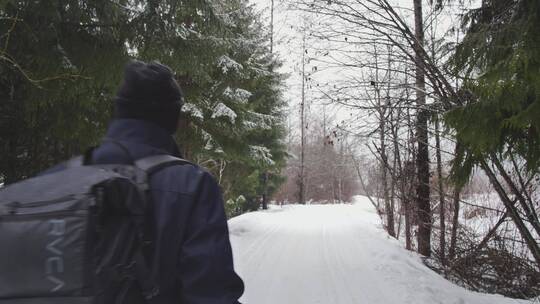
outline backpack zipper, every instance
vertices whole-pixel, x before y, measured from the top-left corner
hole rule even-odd
[[[38,207],[46,205],[60,203],[71,200],[72,199],[76,197],[78,195],[72,194],[55,199],[49,200],[37,201],[26,203],[22,203],[18,201],[14,201],[6,204],[9,208],[17,209],[24,208],[29,208]]]
[[[51,200],[38,201],[27,203],[22,203],[18,201],[9,202],[5,204],[7,210],[4,214],[0,216],[27,216],[38,215],[38,216],[50,214],[61,213],[72,213],[77,210],[88,210],[96,205],[95,199],[91,199],[88,205],[89,208],[85,209],[59,210],[44,212],[31,213],[27,213],[19,214],[18,211],[28,209],[41,207],[66,202],[75,199],[80,195],[71,194],[60,198]]]
[[[38,213],[32,213],[26,214],[28,213],[20,214],[16,213],[10,214],[0,215],[0,220],[2,220],[6,221],[26,218],[39,217],[43,217],[55,215],[63,215],[78,216],[82,217],[87,216],[87,214],[75,215],[74,212],[83,210],[87,211],[91,209],[77,209],[75,210],[63,210],[53,211]]]

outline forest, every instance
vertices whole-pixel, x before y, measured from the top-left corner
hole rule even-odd
[[[1,151],[0,176],[6,184],[31,176],[57,163],[98,144],[112,115],[112,100],[120,83],[124,65],[131,59],[162,62],[177,72],[176,77],[185,94],[183,131],[177,133],[183,156],[209,169],[217,177],[226,197],[236,199],[241,195],[248,200],[240,206],[234,206],[230,212],[241,212],[257,205],[264,190],[270,193],[283,181],[278,173],[285,162],[286,148],[280,140],[285,134],[282,125],[284,100],[281,93],[283,76],[277,70],[282,63],[269,51],[266,32],[256,13],[246,1],[3,1],[0,5],[1,48],[0,55],[0,91],[2,102],[0,106]]]
[[[473,291],[501,294],[512,298],[531,299],[540,296],[540,2],[536,0],[429,1],[357,0],[277,0],[265,1],[229,0],[104,0],[82,1],[68,0],[30,1],[0,0],[0,184],[8,185],[28,177],[99,144],[113,113],[112,101],[121,80],[124,64],[131,59],[155,60],[172,67],[185,95],[182,126],[176,137],[185,158],[207,168],[216,177],[223,192],[228,218],[275,205],[346,204],[359,194],[368,198],[380,217],[389,237],[397,239],[407,250],[417,252],[427,266],[454,283]]]

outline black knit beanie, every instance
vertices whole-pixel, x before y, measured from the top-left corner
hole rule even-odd
[[[115,118],[128,118],[139,119],[152,122],[163,128],[172,135],[176,131],[181,108],[183,104],[183,95],[180,87],[174,78],[174,74],[170,68],[157,62],[146,63],[139,61],[131,61],[126,65],[124,73],[124,79],[117,93],[115,100]]]

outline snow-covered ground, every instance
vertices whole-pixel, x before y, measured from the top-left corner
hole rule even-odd
[[[269,211],[250,213],[231,219],[229,224],[236,269],[245,282],[246,289],[241,301],[248,304],[357,304],[397,304],[401,303],[422,304],[446,303],[450,304],[481,303],[489,304],[506,303],[530,303],[493,295],[481,294],[466,290],[450,282],[423,265],[419,256],[404,249],[396,240],[389,238],[381,226],[381,222],[373,207],[365,197],[358,196],[353,204],[272,207]]]

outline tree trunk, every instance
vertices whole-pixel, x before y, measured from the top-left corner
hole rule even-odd
[[[398,184],[402,185],[402,182],[399,181],[398,176],[402,174],[403,170],[399,148],[398,137],[399,122],[401,114],[400,110],[397,108],[397,118],[394,117],[394,108],[389,107],[390,120],[391,124],[390,129],[392,137],[393,147],[393,161],[391,179],[391,206],[392,210],[395,210],[396,199],[396,195]],[[400,206],[398,214],[397,225],[396,238],[399,239],[401,231],[403,212],[402,206]],[[403,187],[400,188],[403,190]]]
[[[440,139],[440,132],[439,119],[437,116],[435,119],[435,126],[436,148],[437,170],[438,178],[439,202],[440,214],[439,212],[440,220],[440,241],[439,245],[440,257],[442,265],[446,265],[445,257],[445,253],[446,241],[445,237],[446,232],[445,219],[445,194],[443,185],[442,164],[441,156]]]
[[[267,195],[268,173],[266,170],[263,174],[263,184],[262,203],[262,208],[263,210],[267,210],[268,208]]]
[[[379,127],[380,147],[379,151],[380,157],[380,165],[382,184],[382,188],[384,203],[384,208],[386,215],[386,222],[387,230],[390,236],[395,237],[394,216],[393,210],[391,207],[389,196],[388,179],[388,163],[386,147],[386,114],[388,98],[386,96],[384,103],[381,98],[381,89],[379,79],[379,64],[378,66],[379,59],[376,45],[373,45],[375,58],[374,60],[375,68],[375,78],[373,84],[375,91],[375,100],[379,117]],[[388,65],[391,65],[390,60],[388,60]]]
[[[421,58],[421,51],[424,42],[422,4],[421,0],[414,0],[415,30],[416,41],[415,45],[416,51],[415,73],[416,82],[416,102],[418,107],[418,111],[416,127],[416,133],[418,149],[417,154],[417,176],[416,203],[418,207],[418,218],[419,222],[418,237],[418,252],[423,255],[429,257],[431,254],[431,235],[432,219],[430,203],[429,166],[428,135],[427,125],[428,119],[428,112],[424,109],[426,101],[425,92],[425,75],[423,67],[423,62]]]
[[[298,200],[300,204],[305,204],[305,180],[306,182],[305,175],[305,120],[304,122],[305,116],[305,84],[305,33],[303,37],[302,56],[302,81],[301,104],[301,115],[300,119],[301,137],[301,161],[299,179],[299,198]]]
[[[455,252],[457,237],[457,231],[459,223],[460,200],[460,194],[461,188],[456,186],[454,190],[453,199],[453,215],[451,235],[449,251],[448,258],[452,261],[455,257]]]
[[[20,178],[20,175],[17,156],[17,149],[19,137],[18,136],[19,132],[19,128],[17,123],[13,123],[11,127],[7,142],[8,146],[8,155],[2,157],[2,161],[5,162],[4,169],[5,167],[5,172],[2,172],[3,176],[3,183],[6,185],[17,182]],[[19,109],[20,105],[15,103],[15,86],[12,82],[11,86],[9,102],[9,112],[13,118],[7,121],[16,121],[16,120],[20,113]]]
[[[406,249],[408,250],[412,250],[411,225],[411,214],[410,201],[406,200],[403,203],[403,204],[405,211],[405,233]]]
[[[395,237],[394,219],[394,215],[392,207],[390,202],[388,184],[387,171],[388,162],[386,152],[385,127],[385,115],[384,105],[381,104],[380,100],[380,96],[377,96],[379,105],[380,121],[379,127],[380,139],[380,146],[381,164],[380,164],[382,180],[382,186],[385,208],[387,224],[387,230],[390,236]]]
[[[394,176],[392,175],[391,183],[390,188],[391,193],[390,194],[390,209],[392,212],[392,221],[395,221],[394,220],[395,200],[396,186],[396,181]],[[394,233],[394,237],[399,238],[400,229],[401,225],[401,214],[399,214],[398,217],[398,224],[397,232]],[[394,155],[393,166],[393,172],[396,172],[397,168],[397,163],[396,158]],[[394,229],[394,223],[392,222],[392,229]]]
[[[274,0],[271,0],[271,13],[270,34],[270,53],[273,53],[273,38],[274,32],[273,34],[274,24]],[[267,188],[268,172],[266,171],[262,174],[264,174],[264,183],[263,188],[264,186],[262,197],[262,204],[263,210],[264,210],[268,209],[267,204],[267,194],[268,190]]]
[[[343,159],[343,155],[344,153],[343,148],[343,144],[344,140],[340,140],[340,150],[338,164],[338,199],[340,204],[342,203],[343,199],[343,165],[342,167]]]

